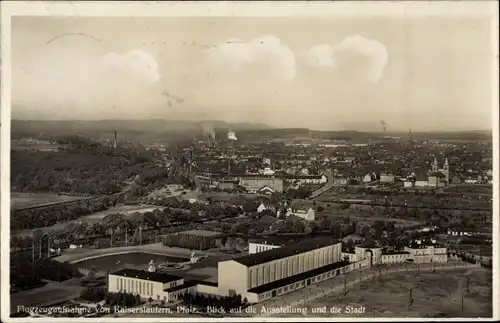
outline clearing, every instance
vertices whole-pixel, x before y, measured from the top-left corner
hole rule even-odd
[[[46,206],[59,203],[74,201],[78,200],[87,199],[91,197],[73,196],[63,195],[47,194],[25,193],[11,193],[11,209],[21,209],[37,207]]]
[[[356,307],[365,307],[365,312],[361,314],[349,314],[343,313],[334,315],[341,317],[412,317],[416,318],[431,317],[492,317],[492,272],[484,269],[465,269],[451,273],[447,272],[400,272],[383,275],[381,279],[370,280],[364,281],[351,287],[347,295],[340,293],[331,294],[313,301],[307,304],[309,316],[331,317],[335,314],[311,314],[311,309],[325,307],[329,309],[334,306],[344,309],[349,306]],[[413,303],[408,307],[410,300],[410,289],[412,289]],[[463,291],[463,314],[461,297]],[[467,283],[470,287],[467,293]]]

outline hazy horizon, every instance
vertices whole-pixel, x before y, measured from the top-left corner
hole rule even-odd
[[[346,130],[381,129],[381,119],[387,124],[387,131],[422,131],[491,130],[493,102],[492,80],[495,60],[491,39],[491,27],[488,18],[446,18],[441,16],[424,18],[367,17],[354,19],[282,18],[87,18],[12,17],[12,118],[38,120],[137,120],[156,119],[192,121],[217,120],[232,122],[264,123],[274,128],[308,128],[316,130]]]

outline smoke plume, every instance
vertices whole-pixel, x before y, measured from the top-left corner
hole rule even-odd
[[[232,132],[232,131],[228,133],[228,139],[232,141],[237,141],[237,138],[235,132]]]

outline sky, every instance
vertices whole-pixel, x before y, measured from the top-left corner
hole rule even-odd
[[[306,127],[319,130],[381,130],[381,120],[385,121],[388,130],[473,130],[491,129],[493,101],[492,82],[495,60],[492,47],[490,22],[486,19],[470,18],[417,17],[404,19],[391,17],[349,19],[293,18],[239,18],[185,17],[155,18],[86,18],[12,17],[12,118],[40,120],[148,119],[159,118],[174,120],[222,120],[230,122],[261,122],[276,127]]]

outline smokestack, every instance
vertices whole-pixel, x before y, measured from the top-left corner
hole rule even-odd
[[[117,147],[117,133],[118,132],[114,131],[113,147],[115,150]]]

